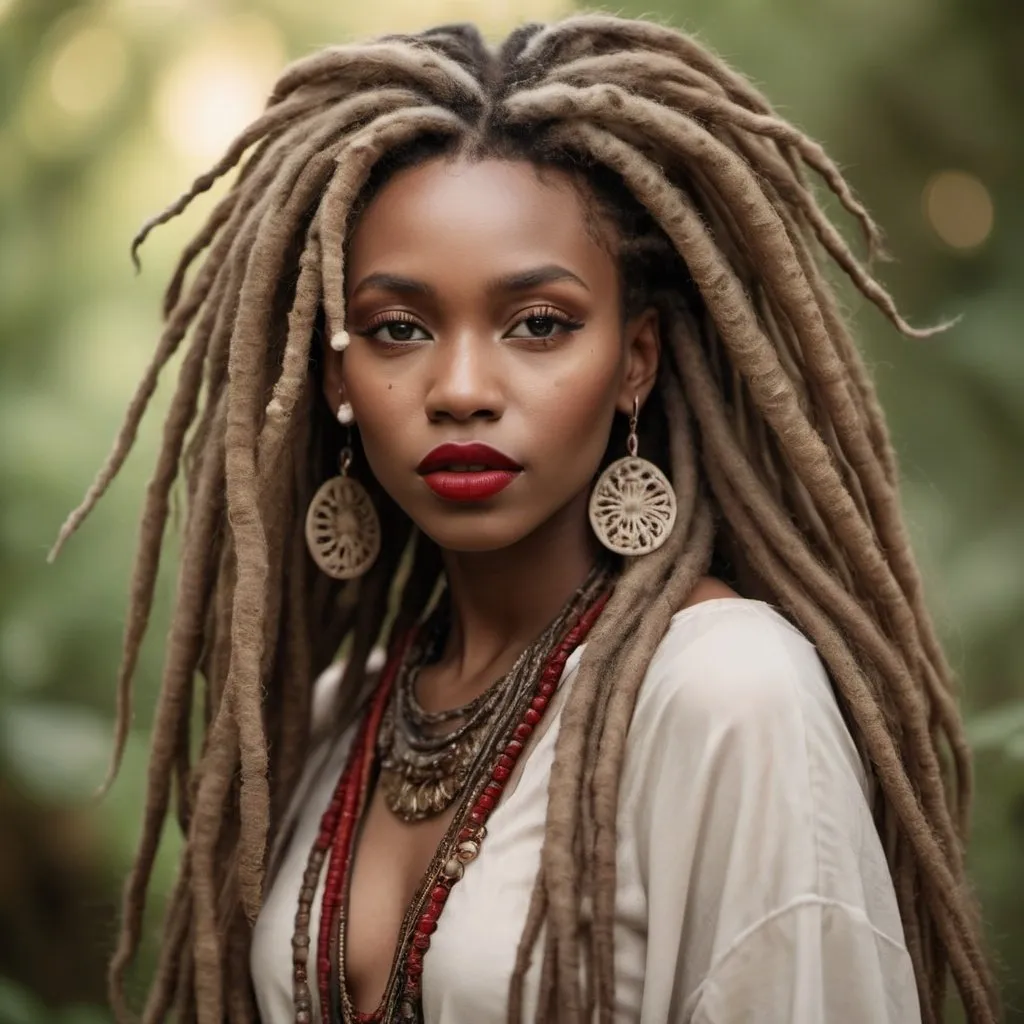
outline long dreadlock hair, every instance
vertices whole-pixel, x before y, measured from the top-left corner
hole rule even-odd
[[[626,301],[656,302],[666,343],[656,394],[644,416],[663,441],[644,450],[670,473],[680,506],[676,527],[661,550],[629,563],[589,641],[561,718],[540,867],[512,978],[509,1020],[521,1019],[524,976],[544,927],[538,1021],[611,1020],[617,794],[630,717],[650,659],[670,620],[713,557],[726,560],[781,608],[816,645],[875,783],[874,815],[890,866],[926,1023],[939,1021],[949,972],[972,1022],[997,1020],[998,1001],[962,859],[971,782],[968,747],[899,510],[896,462],[872,385],[818,259],[825,253],[902,334],[919,337],[822,211],[806,177],[817,174],[864,231],[870,256],[881,250],[877,228],[823,149],[778,116],[749,83],[688,36],[652,23],[593,15],[519,28],[494,52],[468,24],[328,49],[288,67],[260,116],[180,199],[142,228],[133,248],[241,162],[235,182],[182,255],[165,294],[166,326],[106,464],[60,533],[58,548],[89,513],[125,460],[162,368],[184,342],[184,354],[144,510],[120,668],[114,775],[129,728],[132,677],[149,616],[172,488],[182,469],[188,498],[176,599],[155,719],[142,838],[124,893],[122,931],[110,968],[110,995],[118,1021],[130,1020],[123,981],[137,950],[154,859],[172,799],[186,845],[169,903],[160,958],[142,1021],[256,1022],[247,964],[250,924],[260,906],[265,856],[297,779],[309,734],[311,680],[348,644],[341,694],[350,720],[367,685],[366,661],[393,610],[397,629],[419,616],[441,573],[438,555],[356,461],[378,504],[385,540],[378,563],[359,581],[342,584],[317,572],[304,548],[302,518],[313,491],[332,471],[341,436],[318,395],[315,337],[345,327],[344,247],[355,214],[394,168],[452,151],[522,159],[572,172],[616,224]],[[205,726],[198,751],[189,734],[195,701]],[[581,957],[594,983],[581,991]]]

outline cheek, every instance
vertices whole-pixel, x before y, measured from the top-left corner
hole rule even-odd
[[[371,361],[362,359],[353,351],[351,361],[345,368],[345,386],[348,399],[351,403],[364,450],[374,472],[379,477],[387,474],[388,455],[392,456],[408,434],[410,424],[423,415],[422,402],[409,385],[374,367]]]
[[[609,345],[603,349],[596,347],[587,354],[586,372],[580,372],[579,366],[554,374],[544,388],[543,400],[538,402],[531,416],[540,453],[557,454],[556,460],[545,459],[556,472],[560,469],[573,479],[588,476],[597,466],[606,448],[619,386],[618,363],[614,351],[608,355]]]

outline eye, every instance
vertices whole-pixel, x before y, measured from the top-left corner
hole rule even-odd
[[[375,318],[367,327],[363,333],[368,337],[385,344],[394,344],[398,345],[420,341],[429,340],[430,336],[425,329],[411,319],[392,314]]]
[[[583,323],[553,308],[546,307],[530,311],[518,321],[513,330],[509,332],[508,337],[541,340],[552,339],[561,333],[569,333],[582,328]]]

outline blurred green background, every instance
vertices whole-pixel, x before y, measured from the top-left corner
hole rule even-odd
[[[317,0],[93,0],[0,0],[0,580],[0,1024],[101,1024],[109,1019],[103,1008],[103,964],[115,931],[117,891],[137,839],[150,720],[171,580],[165,571],[153,628],[139,669],[136,721],[121,777],[104,804],[88,800],[103,774],[111,736],[112,695],[138,510],[160,425],[163,390],[124,474],[55,566],[46,566],[45,554],[66,511],[77,501],[103,457],[158,332],[159,295],[174,257],[212,202],[159,232],[143,251],[144,273],[136,279],[128,258],[128,241],[142,221],[178,194],[257,110],[282,63],[321,45],[370,33],[470,18],[496,38],[524,19],[550,19],[574,9],[570,0],[377,0],[370,4]],[[783,113],[826,144],[886,228],[895,260],[883,273],[908,316],[919,325],[961,314],[959,326],[929,343],[907,342],[848,296],[886,405],[904,470],[907,514],[948,649],[962,680],[964,707],[978,759],[972,866],[1013,1021],[1024,1021],[1024,351],[1019,334],[1024,318],[1024,4],[1016,0],[648,0],[615,7],[620,13],[654,15],[697,33],[761,84]],[[158,896],[167,884],[176,841],[169,835],[157,880]],[[144,986],[147,958],[143,956],[135,983]]]

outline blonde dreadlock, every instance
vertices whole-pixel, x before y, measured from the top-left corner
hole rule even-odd
[[[816,259],[822,249],[904,335],[918,336],[819,207],[805,173],[815,172],[862,227],[871,255],[882,247],[877,227],[822,149],[780,118],[748,83],[693,40],[666,27],[605,16],[579,16],[549,26],[525,25],[493,53],[469,25],[327,50],[293,65],[281,76],[264,113],[182,197],[142,229],[133,247],[245,159],[235,183],[181,257],[164,299],[167,325],[107,462],[60,533],[54,554],[87,515],[127,457],[161,369],[189,336],[143,515],[120,672],[113,778],[128,734],[132,677],[149,617],[172,487],[183,466],[189,499],[177,593],[155,721],[142,840],[124,892],[123,927],[110,969],[111,1000],[119,1022],[129,1019],[123,980],[139,944],[145,897],[173,790],[186,847],[170,902],[159,964],[142,1021],[255,1022],[247,966],[249,926],[260,905],[265,859],[307,748],[311,681],[348,642],[339,721],[351,720],[366,690],[366,660],[396,599],[398,628],[417,616],[440,575],[437,553],[370,478],[359,451],[355,468],[374,491],[388,543],[366,578],[343,586],[315,572],[302,544],[301,518],[314,489],[330,472],[341,438],[319,399],[314,335],[345,329],[343,249],[357,213],[395,168],[451,152],[522,159],[570,171],[616,226],[626,303],[657,303],[668,346],[649,420],[678,495],[679,521],[664,548],[629,565],[592,634],[561,717],[540,868],[511,984],[509,1020],[521,1020],[524,976],[544,927],[538,1021],[611,1020],[617,794],[630,717],[650,659],[672,616],[713,558],[724,558],[786,612],[818,646],[843,710],[877,782],[875,816],[892,872],[926,1023],[940,1020],[948,972],[972,1022],[996,1021],[998,1003],[962,861],[971,781],[968,749],[898,508],[896,463],[874,390]],[[205,727],[201,750],[191,751],[189,723],[196,687],[201,685]],[[580,918],[583,899],[592,900],[592,922]],[[580,955],[589,984],[580,990]]]

